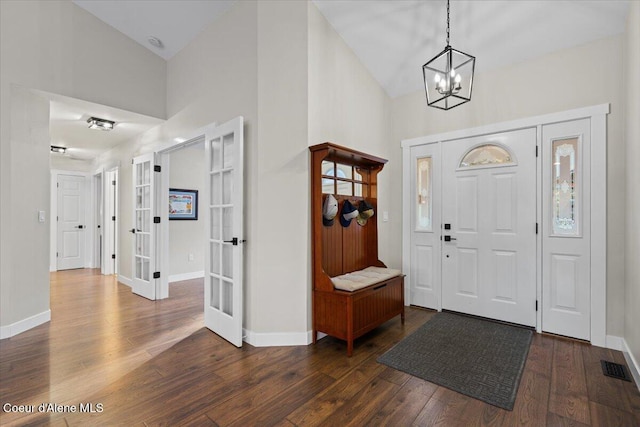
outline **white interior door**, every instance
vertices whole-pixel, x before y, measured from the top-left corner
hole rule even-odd
[[[103,173],[101,172],[94,175],[93,179],[94,191],[94,201],[95,199],[94,210],[94,255],[93,268],[100,268],[103,272],[103,264],[102,255],[103,245],[102,247],[104,210],[103,197]]]
[[[208,128],[205,133],[205,139],[207,162],[207,193],[209,197],[206,213],[206,229],[208,239],[205,251],[205,295],[204,308],[205,326],[238,347],[242,346],[243,294],[243,187],[243,118],[239,117],[219,126]]]
[[[536,326],[536,131],[534,128],[442,143],[443,171],[443,198],[442,296],[443,308],[529,326]]]
[[[590,340],[590,294],[591,290],[590,267],[590,230],[591,226],[590,209],[590,119],[579,120],[544,126],[542,131],[543,141],[543,207],[545,211],[543,229],[543,300],[542,327],[544,331],[586,340]]]
[[[130,230],[133,234],[133,281],[132,291],[139,295],[152,300],[156,300],[156,289],[155,258],[156,260],[154,241],[155,235],[154,228],[154,206],[155,186],[154,165],[155,153],[151,153],[133,158],[133,220],[134,228]]]
[[[410,216],[411,228],[411,270],[409,276],[410,302],[414,305],[438,310],[442,308],[441,295],[441,218],[441,196],[440,145],[436,143],[411,148],[411,188],[410,193],[412,200],[410,204],[412,207]]]
[[[101,270],[102,274],[107,275],[116,274],[116,267],[117,245],[116,241],[117,227],[117,190],[118,170],[104,171],[102,191],[103,195],[102,204],[103,213],[102,230],[102,265]]]
[[[57,270],[84,268],[85,244],[85,176],[59,174],[57,184],[57,247]]]

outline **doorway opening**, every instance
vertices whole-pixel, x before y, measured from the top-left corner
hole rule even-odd
[[[203,283],[205,264],[206,233],[203,197],[206,190],[206,162],[204,137],[199,137],[159,152],[157,159],[162,171],[159,194],[160,238],[167,240],[157,242],[161,253],[159,266],[166,272],[160,275],[160,289],[159,298],[166,298],[170,296],[171,283],[195,279],[203,279],[198,282]],[[181,203],[187,198],[187,202]],[[169,212],[173,207],[173,213]]]
[[[158,151],[133,158],[133,186],[134,240],[133,263],[134,267],[133,292],[152,300],[169,297],[169,280],[204,275],[204,314],[205,326],[236,346],[243,346],[243,317],[244,227],[244,118],[238,117],[217,127],[214,123],[203,128],[181,142],[169,144]],[[171,224],[179,221],[169,221],[169,211],[176,207],[174,214],[186,213],[193,218],[196,206],[200,211],[191,241],[180,242],[179,232],[186,232],[188,226],[177,225],[172,233]],[[190,270],[198,267],[196,259],[198,244],[202,245],[203,270],[180,272],[186,263]],[[203,167],[201,180],[179,181],[194,178],[189,173],[200,160]],[[182,199],[176,205],[170,197],[170,190],[174,185],[184,187],[201,185],[202,191],[198,188],[180,188],[173,192]],[[182,197],[196,194],[199,200],[183,203]],[[185,163],[187,171],[172,172],[178,163]],[[172,257],[172,246],[177,248]],[[199,228],[204,225],[204,232]]]

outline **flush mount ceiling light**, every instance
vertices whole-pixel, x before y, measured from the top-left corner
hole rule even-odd
[[[116,122],[108,120],[94,117],[90,117],[87,121],[88,124],[90,129],[98,129],[106,131],[108,131],[112,130]]]
[[[475,63],[475,57],[454,49],[450,45],[450,9],[449,0],[447,0],[447,32],[445,49],[428,62],[423,65],[423,75],[427,100],[428,105],[440,109],[447,110],[470,101]]]
[[[66,152],[66,147],[52,145],[50,148],[51,152],[63,154]]]

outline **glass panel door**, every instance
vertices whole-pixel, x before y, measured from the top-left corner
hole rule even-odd
[[[242,345],[242,323],[243,285],[242,276],[243,254],[243,134],[243,119],[239,117],[218,127],[206,129],[207,170],[207,180],[209,199],[207,210],[207,232],[205,288],[205,326],[238,347]]]
[[[134,227],[131,231],[134,237],[133,264],[133,292],[150,299],[156,299],[155,282],[153,275],[155,250],[153,246],[154,238],[153,234],[154,178],[154,153],[136,157],[133,162],[133,201]]]

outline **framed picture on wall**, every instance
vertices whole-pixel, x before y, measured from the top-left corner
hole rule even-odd
[[[198,190],[177,189],[171,188],[169,191],[169,220],[198,220]]]

